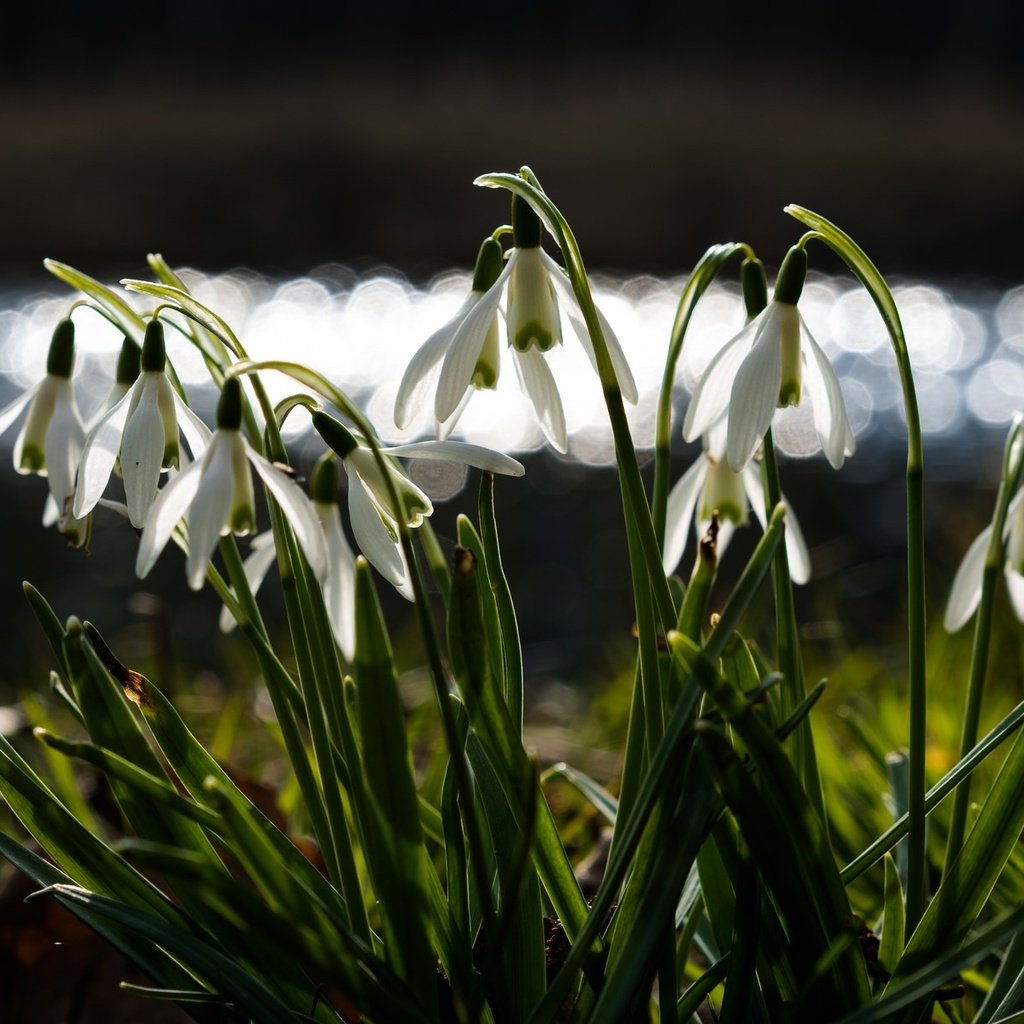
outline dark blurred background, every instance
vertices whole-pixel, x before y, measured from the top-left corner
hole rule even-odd
[[[508,215],[503,198],[470,185],[476,174],[531,165],[570,219],[592,269],[680,275],[715,241],[742,237],[774,264],[800,231],[781,211],[788,201],[818,209],[851,231],[886,273],[999,288],[1023,278],[1018,233],[1024,220],[1024,95],[1020,55],[1024,8],[1008,2],[713,4],[614,3],[428,4],[199,3],[87,5],[60,1],[0,7],[0,293],[53,288],[39,261],[54,255],[107,280],[144,273],[146,251],[210,271],[245,265],[272,276],[302,273],[328,260],[366,269],[386,263],[416,281],[472,260],[481,236]],[[614,473],[571,468],[547,458],[530,467],[546,514],[542,565],[527,563],[541,533],[510,537],[511,574],[539,652],[552,643],[563,665],[607,637],[607,623],[589,619],[596,603],[626,645],[630,618]],[[793,464],[788,488],[804,490],[821,515],[803,525],[825,575],[841,581],[821,614],[875,617],[882,599],[898,617],[904,518],[900,458],[876,459],[863,451],[827,493],[819,490],[822,462]],[[59,612],[80,611],[82,581],[92,583],[93,618],[143,615],[127,598],[134,541],[118,530],[111,555],[100,529],[91,556],[63,550],[58,535],[36,529],[43,485],[5,478],[3,493],[10,529],[4,544],[5,580],[29,576],[59,596]],[[938,481],[932,495],[954,518],[932,516],[932,546],[942,587],[991,502],[991,491],[979,493],[979,513],[967,512],[959,482]],[[14,593],[0,599],[17,636],[4,677],[12,681],[25,668],[24,639],[33,630]],[[160,566],[186,627],[198,600],[186,594],[177,555],[167,554]],[[598,596],[554,619],[548,603],[552,585],[576,582]],[[992,482],[997,455],[989,439],[975,471]],[[592,521],[584,552],[564,533]],[[840,269],[819,249],[820,270]],[[853,529],[861,550],[838,538]]]
[[[1010,2],[727,3],[526,3],[493,7],[469,2],[360,4],[276,3],[79,4],[58,0],[45,4],[8,3],[0,11],[2,268],[8,278],[40,280],[39,259],[46,254],[94,268],[136,266],[149,249],[207,269],[246,265],[273,272],[302,272],[323,261],[386,261],[416,277],[471,260],[480,235],[505,213],[496,197],[469,186],[476,174],[530,164],[565,208],[592,266],[676,272],[691,265],[709,243],[742,235],[772,259],[797,233],[780,208],[798,201],[847,226],[888,271],[1019,277],[1015,232],[1024,211],[1024,118],[1020,54],[1024,9]]]

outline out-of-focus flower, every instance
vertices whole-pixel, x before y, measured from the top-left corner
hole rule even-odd
[[[155,319],[147,325],[141,360],[142,372],[121,399],[98,420],[84,443],[73,510],[78,517],[87,514],[98,502],[116,465],[120,464],[130,521],[137,528],[143,527],[158,490],[160,475],[165,469],[178,466],[180,461],[179,430],[186,438],[194,458],[200,457],[210,440],[210,431],[176,393],[167,376],[163,326]]]
[[[325,413],[318,411],[312,414],[313,424],[324,440],[341,460],[348,479],[348,510],[357,545],[364,556],[386,579],[407,596],[411,596],[408,570],[399,541],[398,524],[399,518],[410,528],[418,527],[433,510],[430,498],[407,477],[395,460],[400,457],[453,461],[498,474],[521,476],[524,470],[521,464],[505,455],[479,446],[452,441],[421,442],[380,449],[387,467],[383,471],[372,449],[362,443],[337,420]],[[390,494],[393,487],[400,503],[397,509]]]
[[[414,397],[425,392],[440,361],[434,409],[440,437],[447,436],[475,388],[495,387],[499,370],[497,334],[499,303],[507,287],[506,321],[509,346],[520,383],[530,400],[545,438],[560,452],[566,452],[568,444],[563,405],[544,354],[562,342],[560,304],[595,368],[597,364],[593,343],[577,301],[565,273],[541,248],[541,222],[527,202],[516,195],[512,201],[513,241],[504,269],[492,276],[500,261],[498,244],[485,242],[478,261],[473,290],[456,317],[429,339],[414,358],[400,388],[395,419],[400,427],[409,422]],[[623,397],[634,404],[638,398],[635,382],[618,340],[604,317],[598,313],[608,352]],[[488,279],[493,282],[480,291]]]
[[[47,476],[50,495],[44,513],[44,524],[49,525],[54,521],[72,546],[82,546],[87,544],[91,529],[89,516],[72,513],[72,501],[85,433],[71,383],[74,361],[75,324],[69,319],[63,319],[55,328],[48,354],[46,376],[0,412],[0,434],[7,430],[27,406],[28,412],[14,447],[14,467],[20,473]]]
[[[992,532],[991,524],[979,534],[969,547],[955,576],[945,611],[943,623],[947,632],[956,632],[967,623],[977,608],[981,598],[985,563]],[[1019,490],[1009,505],[1003,536],[1005,546],[1004,561],[1004,575],[1013,608],[1018,619],[1024,623],[1024,490]]]
[[[235,377],[225,382],[217,409],[217,429],[202,456],[175,476],[159,493],[148,514],[136,562],[136,574],[141,578],[149,573],[177,525],[184,517],[188,528],[187,580],[193,590],[201,588],[211,556],[220,536],[233,532],[243,536],[251,531],[256,521],[250,463],[286,516],[312,569],[321,580],[326,572],[326,550],[319,522],[308,498],[289,476],[253,450],[241,435],[241,386]]]
[[[682,558],[691,526],[699,537],[703,535],[716,511],[719,519],[718,552],[723,553],[736,526],[745,526],[749,521],[748,508],[752,508],[763,530],[766,524],[765,498],[758,464],[752,460],[735,473],[721,456],[722,422],[704,436],[704,450],[671,490],[667,502],[663,565],[666,572],[672,572]],[[798,523],[788,503],[783,499],[786,510],[785,540],[791,580],[797,584],[806,583],[810,576],[810,557]]]
[[[791,248],[780,269],[772,301],[713,357],[696,386],[684,422],[683,437],[690,442],[703,434],[725,415],[727,421],[726,459],[736,473],[752,458],[772,422],[776,409],[799,404],[805,392],[811,400],[815,430],[829,463],[837,470],[856,447],[838,379],[827,357],[808,330],[796,306],[803,286],[807,264],[806,252],[798,246]]]

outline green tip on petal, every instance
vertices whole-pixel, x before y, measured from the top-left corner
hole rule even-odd
[[[242,416],[242,400],[241,385],[238,379],[233,376],[225,380],[216,411],[216,424],[218,429],[236,430],[240,429]]]
[[[22,473],[41,473],[45,468],[45,454],[42,448],[35,444],[25,443],[22,447],[18,469]]]
[[[141,350],[137,343],[125,335],[121,346],[116,369],[116,383],[126,387],[132,385],[138,378],[141,366]]]
[[[808,259],[806,251],[801,246],[793,246],[788,251],[777,276],[773,298],[776,301],[796,305],[802,292],[808,265]]]
[[[513,228],[514,247],[522,249],[540,247],[542,238],[542,227],[540,219],[530,205],[528,201],[517,195],[513,195],[511,216]]]
[[[65,318],[58,323],[54,331],[50,345],[47,361],[47,374],[67,379],[71,377],[74,363],[74,350],[75,328],[70,318]]]
[[[476,292],[485,292],[491,287],[500,275],[503,267],[504,255],[501,245],[495,238],[488,236],[481,245],[475,265],[472,288]]]
[[[336,419],[320,410],[312,412],[312,422],[314,427],[328,446],[342,459],[346,458],[350,453],[358,447],[358,443],[354,436]]]
[[[143,344],[141,360],[143,372],[163,372],[166,364],[166,354],[164,332],[163,326],[159,321],[151,320],[147,325]]]
[[[740,273],[742,291],[747,318],[751,320],[764,310],[768,302],[767,279],[764,265],[761,260],[754,257],[743,260]]]
[[[336,502],[339,485],[339,474],[336,460],[332,454],[326,454],[315,463],[310,482],[310,497],[313,502],[324,505],[330,505]]]

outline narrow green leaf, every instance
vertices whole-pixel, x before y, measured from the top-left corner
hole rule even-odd
[[[744,844],[740,843],[737,848],[737,862],[735,896],[735,909],[726,992],[718,1024],[746,1024],[754,1020],[764,1020],[762,1012],[752,1015],[751,1010],[755,1003],[755,995],[759,995],[756,974],[760,936],[758,928],[761,898],[757,866]]]
[[[835,1024],[872,1024],[883,1021],[890,1022],[894,1012],[930,998],[936,990],[963,969],[979,963],[987,956],[1004,946],[1008,940],[1024,933],[1024,907],[1017,907],[976,932],[969,940],[929,962],[924,963],[914,973],[905,975],[899,984],[886,989],[881,999],[835,1020]],[[917,1021],[920,1016],[913,1011],[906,1019]]]
[[[64,647],[65,628],[63,624],[41,593],[31,584],[26,581],[22,584],[24,593],[29,605],[66,676],[68,671]],[[80,712],[75,716],[80,718]]]
[[[501,955],[504,963],[504,976],[507,994],[502,1016],[512,1021],[525,1022],[534,1008],[542,999],[546,986],[546,973],[543,910],[540,888],[536,873],[530,869],[533,828],[522,830],[509,804],[494,767],[489,761],[477,737],[472,732],[468,738],[467,749],[480,795],[480,803],[490,829],[497,870],[499,902],[498,907],[497,935],[488,937],[487,956],[489,960]]]
[[[614,826],[618,811],[618,800],[591,777],[561,761],[545,771],[541,777],[542,783],[553,778],[562,778],[580,793],[605,819],[610,824]]]
[[[925,807],[927,811],[931,810],[956,788],[960,781],[968,775],[1018,729],[1024,719],[1024,701],[1015,707],[973,750],[971,754],[959,761],[926,795]],[[841,871],[842,881],[847,884],[857,878],[897,844],[908,832],[908,815],[904,814],[877,839]]]
[[[912,935],[885,991],[900,987],[908,976],[915,974],[941,957],[955,950],[978,919],[998,878],[1024,827],[1024,735],[1018,734],[1000,770],[958,857],[946,870],[941,884],[917,928]]]
[[[998,1018],[1006,1014],[1024,1011],[1024,934],[1019,933],[1012,939],[1003,955],[996,973],[972,1024],[990,1024]]]
[[[570,940],[574,939],[587,916],[587,907],[551,813],[535,779],[520,736],[511,719],[503,697],[488,678],[488,661],[478,640],[482,631],[476,594],[476,562],[472,552],[460,548],[453,575],[452,606],[449,618],[449,646],[455,675],[473,728],[483,743],[492,764],[502,768],[499,778],[521,827],[527,823],[531,801],[538,801],[537,839],[534,849],[535,864],[549,898]],[[470,620],[475,607],[476,623]]]
[[[78,883],[99,892],[130,900],[137,906],[176,922],[183,921],[180,911],[150,882],[129,866],[98,838],[91,833],[66,810],[4,737],[0,735],[0,792],[13,812],[59,867]]]
[[[74,911],[79,919],[130,960],[136,964],[151,978],[168,986],[188,985],[195,980],[180,965],[151,942],[144,941],[105,918],[93,913],[86,906],[75,906]],[[74,879],[18,842],[0,832],[0,854],[40,886],[46,888],[59,884],[74,885]]]
[[[905,921],[905,900],[899,872],[895,861],[891,854],[885,854],[885,877],[883,899],[883,921],[878,959],[883,967],[890,973],[901,958],[904,947]]]
[[[275,1024],[298,1019],[296,1009],[287,1007],[266,987],[231,959],[189,932],[120,902],[76,886],[57,884],[48,889],[63,905],[73,910],[81,906],[94,914],[122,925],[142,938],[159,945],[176,958],[213,990],[222,992],[226,997],[244,1007],[255,1023],[262,1024]]]
[[[495,509],[495,475],[484,472],[481,477],[479,504],[480,526],[488,568],[488,582],[494,597],[499,621],[504,670],[504,691],[513,725],[519,724],[521,729],[523,706],[523,670],[521,644],[515,608],[501,558]]]
[[[385,952],[396,973],[408,983],[431,1019],[437,1014],[434,960],[427,929],[425,854],[411,759],[390,645],[367,562],[360,558],[356,571],[356,645],[355,668],[363,766],[370,802],[372,845],[368,864],[379,900],[384,924]]]
[[[121,327],[125,334],[141,345],[144,337],[145,323],[141,316],[120,296],[111,289],[73,267],[52,259],[45,259],[43,263],[45,268],[56,277],[91,298],[111,314]]]
[[[760,773],[756,789],[728,742],[706,727],[701,731],[716,766],[716,778],[741,827],[742,832],[792,927],[801,920],[799,944],[805,967],[812,969],[848,928],[851,913],[825,830],[780,742],[762,716],[745,701],[744,696],[719,675],[704,655],[682,635],[673,633],[668,639],[672,652],[692,668],[699,683],[711,697],[757,763]],[[853,1007],[868,997],[868,981],[860,951],[852,948],[837,959],[824,982],[824,995],[837,1010]]]
[[[508,690],[502,629],[494,585],[491,579],[483,542],[469,518],[460,514],[457,520],[458,545],[472,552],[476,559],[477,591],[483,622],[483,628],[477,641],[484,649],[488,658],[492,680],[507,701]]]

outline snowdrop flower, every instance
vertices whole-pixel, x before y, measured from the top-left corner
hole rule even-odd
[[[458,462],[494,473],[521,477],[525,469],[516,460],[483,447],[451,441],[421,442],[380,449],[387,465],[386,474],[382,470],[372,449],[362,444],[339,422],[324,412],[316,411],[312,415],[313,424],[324,440],[340,459],[347,475],[349,516],[358,547],[367,560],[393,585],[408,597],[412,596],[408,569],[399,540],[398,523],[400,517],[408,528],[417,528],[433,510],[430,498],[410,480],[393,460],[398,457],[431,459]],[[395,510],[388,481],[398,495],[399,509]]]
[[[807,264],[806,252],[798,246],[790,249],[780,269],[772,301],[714,356],[697,384],[684,421],[683,437],[690,442],[704,433],[723,416],[728,417],[726,456],[730,468],[737,473],[753,456],[771,424],[776,409],[799,404],[805,390],[812,403],[815,430],[829,463],[837,470],[854,450],[855,444],[838,379],[828,359],[806,327],[796,305],[803,287]]]
[[[704,450],[671,490],[667,500],[663,563],[666,573],[672,572],[683,556],[691,523],[698,537],[705,533],[714,513],[719,518],[718,551],[723,553],[735,527],[748,524],[748,508],[752,508],[762,528],[766,526],[765,498],[758,464],[752,460],[736,473],[721,456],[725,422],[721,420],[704,438]],[[791,579],[796,584],[806,583],[810,576],[810,557],[795,516],[785,499],[786,513],[785,539]]]
[[[74,501],[75,516],[86,515],[99,500],[115,467],[119,462],[130,520],[137,529],[143,527],[158,490],[160,475],[164,469],[178,466],[180,461],[179,430],[184,434],[194,457],[201,455],[210,439],[210,432],[174,390],[166,373],[166,356],[163,326],[155,319],[147,325],[141,358],[141,373],[128,392],[96,423],[85,442]]]
[[[342,526],[337,498],[339,481],[337,463],[332,454],[318,462],[310,479],[310,497],[324,536],[327,557],[326,574],[323,581],[323,597],[329,621],[337,643],[346,660],[352,662],[355,652],[355,556],[347,540]],[[255,537],[243,566],[250,589],[255,593],[277,558],[272,533],[268,531]],[[220,615],[220,629],[227,633],[236,625],[233,617],[225,606]],[[411,600],[411,587],[399,591]]]
[[[93,416],[92,420],[87,426],[87,437],[97,423],[121,401],[131,390],[138,378],[141,370],[141,349],[135,341],[125,335],[121,346],[115,371],[115,378],[101,407]]]
[[[499,370],[496,339],[498,307],[507,285],[506,323],[509,348],[522,388],[530,399],[545,437],[559,452],[566,452],[568,443],[563,406],[545,354],[562,342],[560,302],[573,328],[596,370],[596,354],[580,308],[565,273],[541,248],[541,222],[527,202],[516,195],[512,199],[513,245],[504,268],[482,294],[477,295],[476,274],[473,291],[458,315],[424,344],[403,380],[396,409],[396,425],[407,423],[413,397],[429,386],[428,371],[441,362],[434,407],[435,418],[442,427],[438,436],[447,436],[475,388],[495,386]],[[606,320],[599,314],[608,351],[623,397],[634,404],[638,399],[637,388],[618,341]],[[495,257],[487,255],[487,267]]]
[[[76,476],[85,437],[84,426],[77,407],[71,382],[74,360],[75,327],[70,319],[63,319],[55,328],[47,357],[47,373],[43,380],[20,396],[0,412],[0,433],[4,432],[27,406],[28,412],[14,447],[14,467],[20,473],[47,476],[50,492],[43,518],[45,526],[55,523],[72,545],[81,546],[87,543],[92,523],[86,515],[71,512]]]
[[[432,389],[436,389],[442,363],[459,328],[501,274],[504,256],[500,243],[492,236],[482,242],[475,266],[471,290],[453,318],[431,335],[416,352],[405,371],[396,398],[394,420],[399,429],[405,429]],[[475,389],[494,389],[497,384],[500,366],[500,353],[498,331],[498,310],[494,306],[486,323],[482,325],[483,342],[469,381],[462,398],[452,413],[444,420],[436,419],[436,433],[443,441],[450,433]]]
[[[991,524],[977,536],[968,549],[955,576],[942,623],[947,632],[956,632],[966,624],[974,613],[981,599],[985,562],[992,531]],[[1018,619],[1024,623],[1024,488],[1014,496],[1009,506],[1003,536],[1005,546],[1004,561],[1004,573],[1012,606]]]
[[[182,517],[188,526],[188,552],[186,571],[189,586],[195,591],[201,588],[211,556],[220,536],[233,532],[242,536],[252,530],[255,520],[254,497],[250,463],[289,521],[312,569],[321,580],[326,572],[326,550],[319,522],[307,497],[290,477],[253,450],[240,434],[242,407],[241,385],[235,377],[225,381],[217,409],[217,429],[202,456],[175,476],[159,493],[147,516],[136,563],[136,573],[141,579],[150,571]]]

